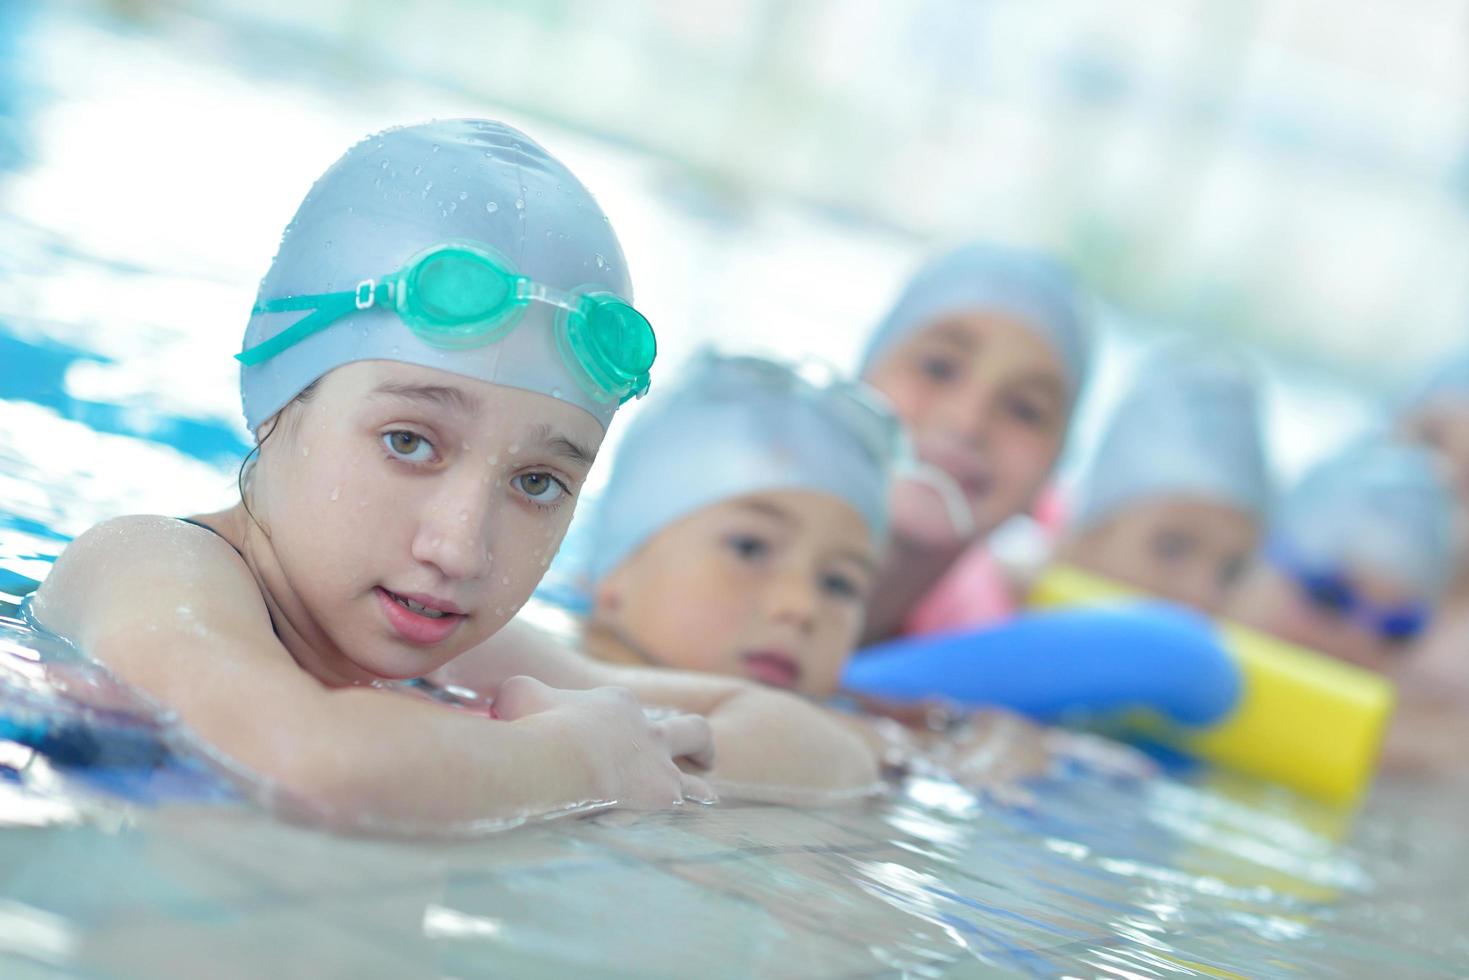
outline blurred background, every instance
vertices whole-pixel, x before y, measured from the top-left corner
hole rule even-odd
[[[1270,439],[1280,476],[1290,477],[1358,431],[1403,382],[1469,338],[1469,0],[1180,0],[1167,4],[1132,0],[502,0],[0,0],[0,449],[16,461],[0,470],[0,496],[35,494],[25,483],[81,488],[90,506],[68,509],[51,498],[38,524],[74,533],[109,506],[199,511],[199,492],[221,498],[245,445],[232,362],[250,303],[284,226],[314,177],[363,134],[396,123],[472,113],[516,123],[565,159],[598,196],[623,241],[642,307],[659,327],[665,373],[704,339],[824,356],[846,367],[907,274],[930,250],[973,235],[1049,248],[1070,261],[1101,300],[1108,337],[1062,480],[1076,472],[1139,347],[1168,334],[1229,338],[1255,349],[1270,378]],[[156,466],[170,466],[177,499],[156,499]],[[87,441],[68,421],[128,442]]]

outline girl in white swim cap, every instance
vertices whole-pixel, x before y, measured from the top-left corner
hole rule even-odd
[[[651,327],[634,308],[621,250],[599,207],[575,177],[535,142],[498,122],[456,120],[388,130],[353,146],[313,187],[290,224],[258,295],[239,358],[244,411],[259,448],[234,507],[192,520],[135,516],[109,521],[76,539],[33,601],[34,617],[170,708],[196,736],[294,798],[341,819],[440,825],[536,813],[593,801],[650,808],[713,795],[697,771],[713,761],[710,722],[679,710],[705,713],[735,749],[715,773],[734,779],[871,781],[847,738],[804,705],[746,685],[700,678],[681,686],[659,677],[650,693],[674,713],[650,719],[632,693],[644,679],[570,660],[530,664],[498,658],[485,642],[513,617],[542,577],[571,519],[574,502],[617,405],[647,389],[655,348]],[[380,689],[467,657],[492,684],[494,719]],[[770,766],[742,749],[744,735],[800,746]]]

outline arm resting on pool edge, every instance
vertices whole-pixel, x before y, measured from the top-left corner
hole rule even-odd
[[[970,706],[998,705],[1050,722],[1081,713],[1107,715],[1139,707],[1150,708],[1183,725],[1204,726],[1225,718],[1242,695],[1239,671],[1208,620],[1167,605],[1142,603],[1116,608],[1063,610],[1019,616],[997,627],[905,638],[866,649],[851,660],[843,677],[844,688],[858,693],[904,701],[939,697]]]
[[[328,689],[300,668],[276,637],[257,584],[239,556],[221,538],[167,518],[135,517],[106,522],[72,543],[36,596],[35,617],[175,714],[183,729],[254,779],[267,794],[279,791],[313,815],[376,829],[427,829],[549,812],[593,800],[628,799],[627,786],[616,783],[632,765],[658,762],[655,742],[635,705],[617,705],[604,698],[559,704],[503,722],[369,688]],[[665,752],[663,763],[672,803],[682,778]]]

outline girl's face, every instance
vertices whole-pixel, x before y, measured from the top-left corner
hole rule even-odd
[[[868,369],[865,380],[887,397],[909,429],[920,459],[947,472],[958,484],[970,506],[978,534],[985,534],[1031,505],[1061,450],[1071,407],[1071,393],[1062,362],[1050,344],[1026,322],[1003,314],[974,311],[953,314],[911,334]],[[921,515],[899,506],[894,513],[894,531],[912,538],[927,538]]]
[[[397,362],[371,361],[342,366],[323,378],[310,400],[293,405],[276,420],[281,429],[262,445],[249,500],[288,592],[287,616],[298,610],[327,642],[311,646],[324,663],[304,667],[336,677],[408,678],[427,673],[492,635],[515,614],[536,586],[564,535],[576,497],[604,433],[587,412],[546,396]]]
[[[594,618],[660,665],[743,677],[821,697],[836,691],[842,667],[859,640],[875,563],[870,532],[859,513],[830,495],[805,491],[777,491],[749,495],[708,506],[664,528],[603,579],[597,590]]]
[[[1260,559],[1253,564],[1231,596],[1227,609],[1228,618],[1293,643],[1388,676],[1399,674],[1408,661],[1413,642],[1388,638],[1337,610],[1318,604],[1295,580],[1268,562]],[[1362,572],[1354,572],[1349,576],[1354,594],[1380,609],[1411,605],[1415,598],[1392,580]]]
[[[1216,615],[1222,612],[1230,590],[1242,574],[1255,550],[1259,533],[1259,523],[1247,513],[1229,505],[1203,499],[1178,496],[1162,496],[1135,502],[1069,538],[1060,550],[1062,559],[1088,570],[1111,577],[1152,594]]]

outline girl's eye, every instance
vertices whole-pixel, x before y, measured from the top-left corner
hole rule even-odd
[[[543,472],[531,472],[515,476],[511,484],[539,505],[547,505],[559,500],[570,492],[564,483],[549,473]]]
[[[1167,562],[1175,562],[1183,560],[1193,552],[1195,544],[1194,540],[1189,535],[1172,530],[1162,530],[1155,535],[1151,542],[1151,547],[1155,556]]]
[[[742,559],[749,561],[757,561],[769,554],[770,548],[766,541],[756,536],[740,534],[730,537],[727,541],[728,546]]]
[[[837,573],[830,573],[822,576],[821,584],[824,591],[828,594],[841,599],[858,599],[860,592],[858,583],[851,577]]]
[[[1048,423],[1049,419],[1048,413],[1041,407],[1028,399],[1016,397],[1009,400],[1008,407],[1010,413],[1013,417],[1030,426],[1040,426]]]
[[[426,439],[410,431],[404,430],[395,430],[384,434],[381,439],[385,447],[396,457],[411,462],[427,462],[433,459],[434,453],[432,444]]]
[[[953,379],[957,373],[957,368],[953,361],[946,358],[934,356],[928,356],[921,359],[919,366],[922,373],[932,380],[942,382]]]

